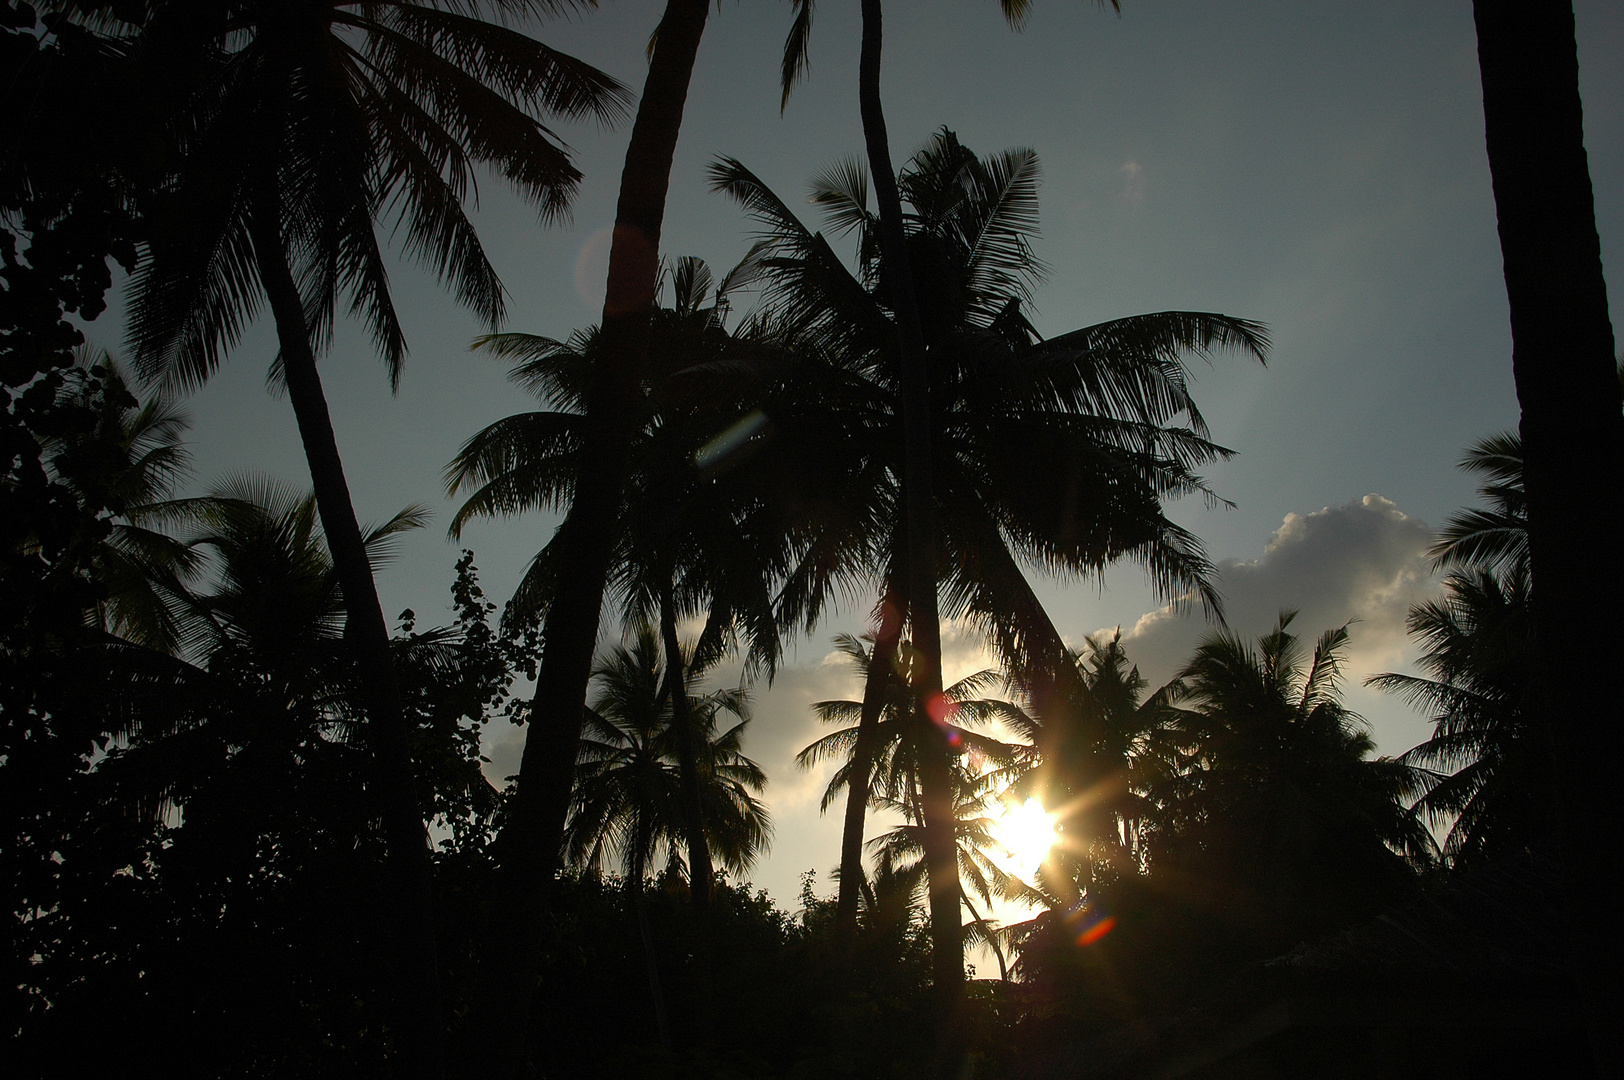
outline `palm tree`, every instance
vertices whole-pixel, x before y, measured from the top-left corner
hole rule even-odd
[[[759,366],[775,346],[752,326],[731,334],[724,324],[726,296],[749,264],[715,283],[703,261],[685,257],[670,267],[674,306],[657,308],[650,320],[647,371],[630,440],[611,545],[608,585],[627,624],[656,624],[667,656],[665,692],[671,703],[673,745],[683,765],[678,774],[692,875],[691,898],[699,926],[707,926],[712,878],[701,776],[703,744],[698,715],[688,693],[687,667],[703,670],[740,642],[752,664],[772,667],[780,645],[771,594],[792,552],[780,526],[769,462],[722,449],[749,440],[748,385],[730,373]],[[604,335],[596,328],[560,342],[525,334],[494,335],[479,346],[516,361],[512,377],[554,408],[499,420],[471,438],[447,470],[450,491],[474,490],[452,522],[453,535],[474,516],[502,516],[559,504],[574,490],[583,471],[590,389],[604,362]],[[510,617],[520,620],[557,609],[568,530],[564,527],[534,559],[516,594]],[[678,620],[702,616],[705,621],[690,664],[678,640]],[[709,956],[702,934],[698,966],[703,984]]]
[[[1187,750],[1177,732],[1179,714],[1173,703],[1183,688],[1175,682],[1147,694],[1148,685],[1126,655],[1119,630],[1109,639],[1086,637],[1084,652],[1067,654],[1067,664],[1077,673],[1067,694],[1049,697],[1048,708],[1033,708],[1031,741],[1054,748],[1056,740],[1045,738],[1046,729],[1072,716],[1084,718],[1078,729],[1091,735],[1091,741],[1072,740],[1053,761],[1045,759],[1021,781],[1020,791],[1041,793],[1054,810],[1060,841],[1040,875],[1062,909],[1115,880],[1144,871],[1146,830],[1153,808],[1145,796],[1155,779],[1184,766]]]
[[[1012,702],[979,696],[1004,679],[992,669],[976,672],[943,689],[942,699],[948,710],[939,718],[920,714],[910,689],[911,663],[919,662],[917,650],[904,641],[893,660],[876,660],[878,645],[868,649],[859,638],[842,634],[834,641],[868,689],[878,686],[885,697],[876,723],[865,733],[862,723],[866,702],[844,700],[816,702],[813,707],[822,722],[846,725],[803,748],[796,763],[806,769],[824,761],[841,761],[824,790],[820,808],[826,810],[846,791],[848,808],[862,791],[867,805],[902,813],[904,824],[869,843],[886,875],[907,874],[924,883],[922,777],[938,740],[944,738],[960,759],[953,763],[955,791],[954,830],[961,900],[968,910],[975,933],[986,938],[989,924],[973,905],[972,894],[990,904],[993,893],[1007,894],[1006,875],[984,852],[995,845],[988,806],[1036,763],[1033,747],[992,738],[973,728],[996,723],[1028,736],[1035,730],[1030,718]],[[870,680],[871,671],[883,661],[889,676]],[[872,751],[858,751],[864,734],[870,737]],[[1002,965],[1001,946],[992,943]]]
[[[679,843],[680,815],[676,776],[665,759],[665,718],[661,716],[661,664],[655,635],[645,627],[630,650],[622,646],[593,673],[602,686],[597,699],[588,711],[580,747],[575,805],[566,834],[566,849],[572,862],[601,862],[613,852],[618,854],[633,901],[644,951],[659,1040],[663,1048],[671,1049],[671,1038],[644,892],[646,868],[659,845]]]
[[[922,817],[919,788],[923,759],[932,741],[923,734],[926,727],[937,726],[930,718],[920,719],[908,688],[909,665],[918,655],[909,642],[902,645],[900,668],[893,677],[879,681],[886,691],[874,737],[876,748],[872,756],[861,760],[855,752],[865,703],[848,699],[815,702],[812,709],[823,723],[842,726],[804,747],[796,758],[797,765],[807,770],[823,762],[839,762],[821,797],[820,810],[825,810],[856,787],[858,770],[866,763],[868,774],[861,785],[870,803],[899,809],[916,822]],[[991,669],[974,672],[943,690],[951,722],[942,724],[947,742],[982,766],[977,778],[984,776],[1007,787],[1013,778],[1030,770],[1036,762],[1032,748],[990,737],[974,729],[996,723],[1027,735],[1034,729],[1028,716],[1012,702],[979,696],[1004,679]],[[837,635],[835,645],[867,687],[876,656],[874,649],[850,634]]]
[[[1170,312],[1119,320],[1043,341],[1019,311],[1042,272],[1029,243],[1036,224],[1037,160],[1030,150],[980,159],[943,130],[914,158],[899,180],[911,206],[908,241],[930,302],[925,329],[932,367],[934,501],[941,511],[940,577],[949,614],[967,616],[986,629],[1009,667],[1040,692],[1066,651],[1021,570],[1022,562],[1067,574],[1093,574],[1125,554],[1144,562],[1158,588],[1174,598],[1194,596],[1217,607],[1200,541],[1162,515],[1161,498],[1208,491],[1194,469],[1229,452],[1213,443],[1187,389],[1181,355],[1235,347],[1262,357],[1268,341],[1257,324],[1216,314]],[[726,158],[712,167],[713,185],[738,199],[761,224],[756,258],[767,310],[795,341],[799,356],[779,397],[766,405],[784,446],[795,446],[829,485],[832,494],[808,528],[808,553],[783,589],[783,620],[810,624],[851,577],[878,577],[883,597],[877,649],[889,654],[906,617],[921,655],[931,655],[906,588],[908,528],[903,522],[907,470],[890,277],[861,167],[848,161],[815,180],[812,196],[837,232],[857,232],[859,264],[855,274],[744,165]],[[849,809],[843,850],[841,915],[855,916],[862,817]],[[883,693],[865,690],[872,726]]]
[[[577,745],[611,558],[616,515],[637,405],[631,398],[648,361],[648,328],[656,293],[659,247],[671,168],[693,66],[709,10],[709,0],[669,0],[653,40],[648,73],[626,152],[611,248],[603,319],[604,359],[590,386],[583,425],[583,453],[560,543],[560,587],[548,611],[531,722],[506,825],[498,838],[501,888],[511,910],[537,914],[558,859],[571,796],[573,749]],[[482,964],[480,1013],[487,1017],[482,1039],[499,1078],[516,1074],[524,1064],[526,1018],[532,995],[538,943],[532,918],[520,917],[493,945]]]
[[[1508,854],[1549,845],[1556,835],[1546,792],[1551,783],[1550,747],[1541,726],[1542,668],[1535,645],[1527,510],[1521,437],[1508,432],[1479,441],[1459,465],[1486,478],[1477,491],[1486,505],[1470,508],[1448,519],[1432,546],[1434,568],[1454,570],[1444,580],[1444,597],[1412,607],[1406,625],[1423,644],[1421,664],[1430,677],[1383,673],[1368,682],[1432,712],[1433,736],[1404,755],[1404,761],[1439,772],[1439,779],[1414,808],[1435,826],[1448,825],[1442,853],[1452,865],[1470,866]]]
[[[1556,822],[1548,796],[1551,765],[1549,747],[1540,721],[1543,679],[1534,644],[1529,582],[1525,567],[1500,575],[1485,570],[1453,574],[1445,581],[1446,596],[1414,607],[1408,617],[1408,631],[1425,645],[1420,662],[1430,678],[1388,673],[1372,677],[1371,683],[1431,712],[1434,735],[1402,756],[1401,761],[1439,774],[1414,808],[1435,826],[1448,824],[1442,855],[1454,866],[1470,867],[1510,854],[1546,848],[1555,840]]]
[[[1547,799],[1537,794],[1550,787],[1550,741],[1540,732],[1541,664],[1534,636],[1528,509],[1522,439],[1518,433],[1504,432],[1476,442],[1459,466],[1485,478],[1477,493],[1486,505],[1466,509],[1447,520],[1431,548],[1434,569],[1449,569],[1443,598],[1411,608],[1408,630],[1426,643],[1421,661],[1432,679],[1385,673],[1368,682],[1433,711],[1434,736],[1405,754],[1405,760],[1448,773],[1415,807],[1436,825],[1450,823],[1443,852],[1454,865],[1468,865],[1549,843],[1554,834]],[[1617,362],[1616,375],[1624,387],[1624,360]]]
[[[174,653],[179,645],[178,608],[183,604],[188,582],[201,566],[199,553],[167,531],[194,522],[211,506],[208,499],[175,499],[175,489],[190,473],[190,456],[182,439],[191,419],[170,395],[159,393],[137,402],[121,366],[106,351],[81,349],[61,394],[63,406],[82,410],[90,420],[89,428],[64,431],[46,442],[42,450],[50,474],[74,488],[86,505],[105,505],[114,510],[110,530],[91,555],[93,573],[105,592],[91,615],[100,629],[149,648]]]
[[[106,664],[89,663],[87,673],[108,672],[93,694],[114,735],[88,789],[100,797],[102,821],[150,821],[159,831],[151,855],[152,895],[162,906],[148,917],[162,944],[140,934],[117,948],[147,968],[146,1002],[179,1025],[153,1037],[184,1046],[191,1025],[254,1001],[266,1004],[264,1019],[245,1020],[229,1054],[267,1053],[261,1068],[313,1051],[284,1029],[267,1050],[266,1031],[289,1015],[272,1007],[282,1001],[313,1021],[309,1029],[344,1044],[346,1022],[369,1052],[387,1054],[388,1018],[356,1002],[390,1001],[393,963],[365,931],[388,868],[362,714],[357,706],[355,662],[347,643],[344,598],[312,497],[260,478],[244,477],[218,484],[200,504],[182,540],[198,565],[184,590],[170,592],[178,656],[116,640],[108,642]],[[425,804],[438,808],[482,800],[487,817],[495,803],[472,758],[414,697],[413,742],[429,768]],[[393,644],[395,661],[444,687],[462,682],[460,643],[431,631]],[[424,523],[424,512],[414,506],[365,534],[370,561],[381,566],[394,536]],[[224,943],[231,943],[219,961],[246,973],[197,990],[196,959]],[[121,938],[131,927],[122,917],[112,927]],[[231,1073],[235,1067],[218,1062],[200,1067]],[[462,823],[443,818],[436,823],[457,831]]]
[[[1594,570],[1606,564],[1624,519],[1624,507],[1616,497],[1595,498],[1597,487],[1615,493],[1624,479],[1624,425],[1613,367],[1614,346],[1583,129],[1573,11],[1569,3],[1474,0],[1487,147],[1504,262],[1526,469],[1531,567],[1539,589],[1535,631],[1546,670],[1607,671],[1621,650],[1614,614],[1624,605],[1624,583]],[[1570,889],[1574,947],[1592,1027],[1592,1048],[1602,1073],[1619,1072],[1621,1055],[1607,1033],[1624,997],[1624,934],[1611,914],[1613,885],[1622,868],[1607,824],[1608,764],[1622,748],[1606,683],[1585,679],[1546,680],[1547,718],[1557,748],[1553,795],[1572,826],[1561,831]]]
[[[1146,786],[1152,808],[1146,841],[1150,871],[1177,870],[1242,890],[1251,901],[1277,913],[1281,926],[1335,926],[1337,917],[1351,917],[1407,879],[1411,863],[1424,865],[1434,851],[1431,837],[1408,807],[1429,786],[1426,775],[1406,762],[1370,757],[1374,745],[1363,720],[1341,705],[1338,680],[1349,635],[1346,626],[1323,633],[1309,656],[1289,627],[1294,614],[1283,612],[1275,629],[1253,645],[1227,633],[1207,637],[1179,675],[1181,708],[1174,734],[1188,751],[1182,762]]]
[[[209,377],[264,298],[272,313],[281,350],[274,370],[294,407],[324,526],[345,593],[374,745],[387,785],[391,842],[404,883],[417,1013],[401,1027],[403,1036],[427,1041],[407,1058],[430,1075],[442,1072],[426,834],[414,790],[401,704],[389,660],[388,640],[315,361],[330,337],[341,293],[366,326],[395,384],[406,352],[375,227],[385,211],[396,215],[408,251],[452,286],[459,301],[493,324],[503,318],[502,288],[462,207],[477,167],[495,168],[550,219],[562,212],[580,177],[565,152],[532,112],[611,121],[624,114],[626,93],[614,80],[482,14],[556,14],[582,5],[561,3],[330,2],[293,4],[265,0],[156,6],[139,40],[154,62],[201,73],[190,112],[171,121],[180,163],[176,182],[146,209],[154,241],[133,278],[132,340],[142,374],[170,385],[195,386]]]
[[[904,445],[902,477],[906,556],[898,582],[913,620],[915,641],[923,657],[914,690],[923,710],[941,695],[941,652],[938,613],[936,514],[933,499],[932,393],[925,333],[913,271],[898,180],[892,163],[880,91],[883,25],[881,0],[861,0],[862,26],[859,73],[859,104],[869,166],[873,174],[878,211],[878,244],[889,272],[888,301],[894,315],[895,357]],[[941,1016],[951,1016],[962,980],[962,950],[957,935],[957,905],[949,879],[954,876],[950,837],[952,810],[948,789],[949,771],[933,759],[929,764],[927,863],[930,867],[935,982],[944,997]],[[786,44],[782,70],[782,108],[796,79],[807,70],[807,48],[813,13],[813,0],[794,0],[795,18]],[[1025,17],[1030,0],[1000,0],[1006,18],[1017,27]],[[842,902],[842,910],[851,910],[850,900]]]
[[[1004,787],[995,771],[977,775],[962,766],[955,766],[954,851],[960,878],[959,892],[965,918],[960,933],[971,943],[985,943],[993,950],[1003,980],[1008,980],[1004,933],[976,907],[974,896],[990,907],[995,897],[1029,899],[1032,890],[988,852],[1003,852],[995,817]],[[906,876],[921,885],[925,884],[924,837],[918,814],[920,796],[916,786],[901,800],[880,796],[873,801],[876,807],[904,814],[904,820],[888,832],[869,841],[882,876]]]
[[[670,1036],[643,894],[645,869],[661,846],[668,848],[675,863],[691,832],[685,785],[688,755],[677,732],[677,707],[670,689],[671,670],[683,672],[685,694],[699,720],[698,784],[703,808],[705,858],[697,859],[689,845],[689,887],[699,889],[699,873],[708,873],[713,857],[735,872],[744,872],[765,849],[772,830],[767,809],[753,796],[765,787],[765,774],[740,751],[741,736],[749,720],[748,699],[742,689],[697,695],[693,688],[704,669],[663,659],[655,631],[645,624],[630,647],[620,646],[594,672],[601,689],[587,715],[581,746],[575,802],[566,836],[566,849],[573,862],[598,863],[618,855],[631,890],[643,940],[661,1044],[670,1048]],[[716,732],[716,718],[725,710],[740,721],[724,732]]]
[[[594,673],[601,688],[588,713],[578,769],[579,778],[566,849],[574,862],[598,862],[617,856],[631,879],[650,864],[660,847],[669,847],[673,862],[680,865],[687,838],[680,792],[682,768],[675,740],[673,703],[666,686],[671,663],[665,659],[656,632],[646,625],[638,630],[630,647],[618,646]],[[766,849],[771,835],[770,814],[756,796],[765,788],[765,773],[740,750],[743,734],[750,721],[749,695],[739,687],[701,694],[695,688],[706,672],[689,664],[683,668],[704,744],[700,757],[700,777],[707,814],[705,842],[710,861],[719,862],[732,873],[745,873]],[[734,716],[737,722],[719,732],[718,721],[723,712]],[[695,872],[690,851],[688,861],[690,885]]]

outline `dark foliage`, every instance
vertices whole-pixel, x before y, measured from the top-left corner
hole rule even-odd
[[[389,1075],[394,1042],[389,1004],[398,986],[398,958],[380,947],[374,927],[391,894],[367,754],[356,734],[352,665],[344,648],[332,572],[307,530],[314,517],[307,499],[281,514],[241,506],[212,543],[225,550],[222,587],[198,599],[220,630],[197,665],[111,639],[86,644],[73,655],[75,678],[53,700],[52,724],[79,733],[55,758],[17,763],[44,808],[18,846],[7,844],[13,945],[21,996],[9,1025],[17,1076],[117,1074],[132,1062],[176,1076]],[[449,628],[405,633],[394,641],[425,798],[424,816],[443,838],[439,857],[453,869],[477,856],[493,827],[501,798],[479,772],[478,731],[502,701],[526,646],[493,633],[470,555],[463,556],[453,591],[459,617]]]

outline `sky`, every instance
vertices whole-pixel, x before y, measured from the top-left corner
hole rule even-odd
[[[1123,0],[1121,15],[1080,0],[1042,0],[1020,34],[1006,27],[993,0],[889,0],[882,82],[893,155],[899,163],[943,125],[978,153],[1030,146],[1043,162],[1039,254],[1052,269],[1027,314],[1046,336],[1126,315],[1169,309],[1218,311],[1267,323],[1274,345],[1266,368],[1232,355],[1196,363],[1194,392],[1217,440],[1237,453],[1207,476],[1233,509],[1176,503],[1171,515],[1203,538],[1218,565],[1229,625],[1244,637],[1266,633],[1286,608],[1305,638],[1352,620],[1347,703],[1370,720],[1381,751],[1396,755],[1427,736],[1424,718],[1360,685],[1369,673],[1412,669],[1416,653],[1402,627],[1409,606],[1437,592],[1423,553],[1436,526],[1472,499],[1474,483],[1455,466],[1470,443],[1516,424],[1509,327],[1487,162],[1470,0],[1229,0]],[[391,280],[412,351],[397,395],[358,326],[343,326],[321,368],[360,517],[379,522],[410,502],[430,506],[436,516],[378,576],[386,615],[413,608],[424,626],[450,616],[451,571],[462,546],[473,549],[489,596],[502,603],[556,522],[541,516],[473,525],[452,543],[442,471],[462,442],[490,421],[534,406],[495,362],[468,351],[481,326],[413,264],[399,262]],[[746,252],[749,226],[735,205],[708,190],[703,170],[719,154],[739,158],[796,207],[814,173],[863,147],[856,100],[858,17],[856,0],[818,4],[809,75],[779,114],[778,65],[791,7],[766,0],[725,0],[712,13],[698,58],[670,188],[662,250],[728,268]],[[493,178],[481,184],[477,226],[509,292],[507,328],[561,338],[598,320],[619,173],[629,131],[556,124],[586,176],[568,223],[544,227]],[[750,878],[792,907],[803,871],[817,870],[822,892],[838,859],[840,807],[818,814],[825,774],[797,772],[793,754],[820,733],[809,703],[860,692],[829,644],[834,633],[864,628],[866,599],[796,646],[770,688],[760,684],[746,749],[767,769],[777,838]],[[275,337],[263,319],[191,404],[197,489],[248,470],[308,482],[290,407],[264,385]],[[1068,641],[1120,627],[1128,653],[1154,685],[1170,678],[1211,624],[1167,611],[1131,565],[1093,581],[1036,581]],[[1624,7],[1610,0],[1575,3],[1586,131],[1604,265],[1624,250]],[[647,40],[663,5],[652,0],[606,0],[597,12],[535,28],[535,35],[641,89]],[[943,635],[948,680],[988,663],[980,642],[952,625]],[[521,733],[501,722],[486,736],[493,777],[516,772]],[[93,342],[118,349],[123,319],[119,300],[88,332]]]

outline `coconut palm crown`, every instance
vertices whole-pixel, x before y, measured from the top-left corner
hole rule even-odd
[[[1031,247],[1037,226],[1038,160],[1030,149],[978,158],[945,129],[934,135],[899,175],[930,365],[934,493],[938,508],[943,614],[980,621],[1002,653],[1020,669],[1059,650],[1059,639],[1021,574],[1022,564],[1060,575],[1095,574],[1120,557],[1138,559],[1163,595],[1217,609],[1209,562],[1198,539],[1163,515],[1160,500],[1190,494],[1217,499],[1195,469],[1231,454],[1213,441],[1189,391],[1183,356],[1234,348],[1263,359],[1269,342],[1259,324],[1213,313],[1167,312],[1121,319],[1044,340],[1022,312],[1045,270]],[[822,233],[811,230],[762,181],[736,160],[721,159],[710,168],[713,186],[738,200],[760,225],[753,261],[765,311],[796,343],[804,359],[769,412],[783,442],[819,456],[814,467],[844,489],[844,511],[808,527],[808,557],[782,593],[782,618],[812,624],[853,577],[900,581],[901,445],[896,347],[886,273],[864,172],[853,160],[838,164],[813,180],[811,195],[834,233],[855,235],[857,266],[848,268]]]
[[[170,119],[177,172],[171,184],[144,208],[155,237],[134,278],[131,335],[143,375],[190,387],[207,379],[262,305],[264,246],[278,246],[296,281],[310,338],[320,352],[341,312],[364,322],[395,384],[407,345],[393,304],[377,226],[390,217],[407,253],[449,285],[458,300],[490,324],[502,320],[503,290],[466,213],[483,168],[498,173],[550,221],[562,215],[581,178],[565,146],[535,115],[617,121],[625,116],[630,94],[612,78],[490,17],[547,16],[591,6],[589,0],[399,0],[383,3],[350,0],[219,0],[207,4],[156,2],[136,45],[154,66],[173,65],[197,74],[190,112]]]

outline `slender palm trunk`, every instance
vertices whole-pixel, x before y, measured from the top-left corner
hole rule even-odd
[[[924,843],[929,879],[934,981],[939,999],[938,1012],[949,1033],[957,1031],[955,1016],[962,991],[963,959],[958,871],[954,850],[952,781],[949,748],[936,723],[943,704],[931,464],[932,460],[929,386],[923,334],[909,264],[898,188],[890,157],[880,93],[880,72],[883,32],[880,0],[861,0],[863,25],[859,87],[860,109],[881,224],[881,240],[889,294],[898,327],[905,446],[904,489],[907,547],[908,602],[914,645],[919,652],[914,688],[927,727],[921,763]]]
[[[561,545],[560,586],[548,612],[530,724],[508,820],[497,843],[499,908],[483,958],[477,1007],[484,1018],[478,1033],[488,1065],[482,1077],[501,1080],[518,1075],[524,1066],[546,888],[558,868],[582,726],[582,716],[621,501],[630,439],[638,419],[638,387],[647,364],[649,323],[655,299],[658,252],[671,167],[696,54],[709,11],[709,0],[668,0],[627,150],[621,181],[600,339],[603,359],[587,395],[582,470],[568,517],[554,542]]]
[[[707,1048],[711,1042],[712,954],[710,934],[711,887],[714,870],[707,842],[703,814],[697,729],[686,689],[686,669],[677,633],[674,600],[669,583],[660,596],[660,624],[665,663],[664,693],[672,703],[671,721],[678,749],[679,783],[685,840],[688,852],[690,896],[696,929],[695,956],[695,1009],[698,1020],[697,1044]]]
[[[644,953],[658,1037],[662,1048],[669,1051],[672,1047],[665,1001],[659,976],[658,963],[650,921],[648,916],[644,884],[646,854],[650,845],[647,826],[640,822],[634,844],[629,883]]]
[[[1477,0],[1474,4],[1490,165],[1511,317],[1514,371],[1521,414],[1537,641],[1548,670],[1614,671],[1621,647],[1618,614],[1624,607],[1624,580],[1610,570],[1624,522],[1624,425],[1583,128],[1573,12],[1567,0]],[[1616,697],[1605,678],[1552,678],[1543,682],[1554,755],[1555,801],[1560,808],[1571,934],[1599,1076],[1624,1074],[1617,1019],[1624,1004],[1624,931],[1616,917],[1616,882],[1624,875],[1610,794],[1616,783],[1609,771],[1623,749]]]
[[[889,583],[880,606],[881,615],[868,664],[856,741],[853,748],[842,836],[839,887],[837,899],[837,924],[848,938],[855,932],[861,888],[864,880],[863,847],[867,806],[870,798],[872,773],[879,746],[879,723],[887,690],[895,678],[895,664],[904,611],[900,595]]]
[[[398,953],[404,978],[399,1028],[400,1068],[405,1076],[440,1077],[445,1069],[430,847],[413,776],[404,714],[388,644],[388,633],[341,461],[300,298],[275,224],[260,220],[254,230],[255,255],[277,329],[286,385],[311,473],[319,516],[343,594],[346,613],[345,635],[359,670],[370,747],[374,755],[390,862],[401,892],[389,907],[397,912]]]

